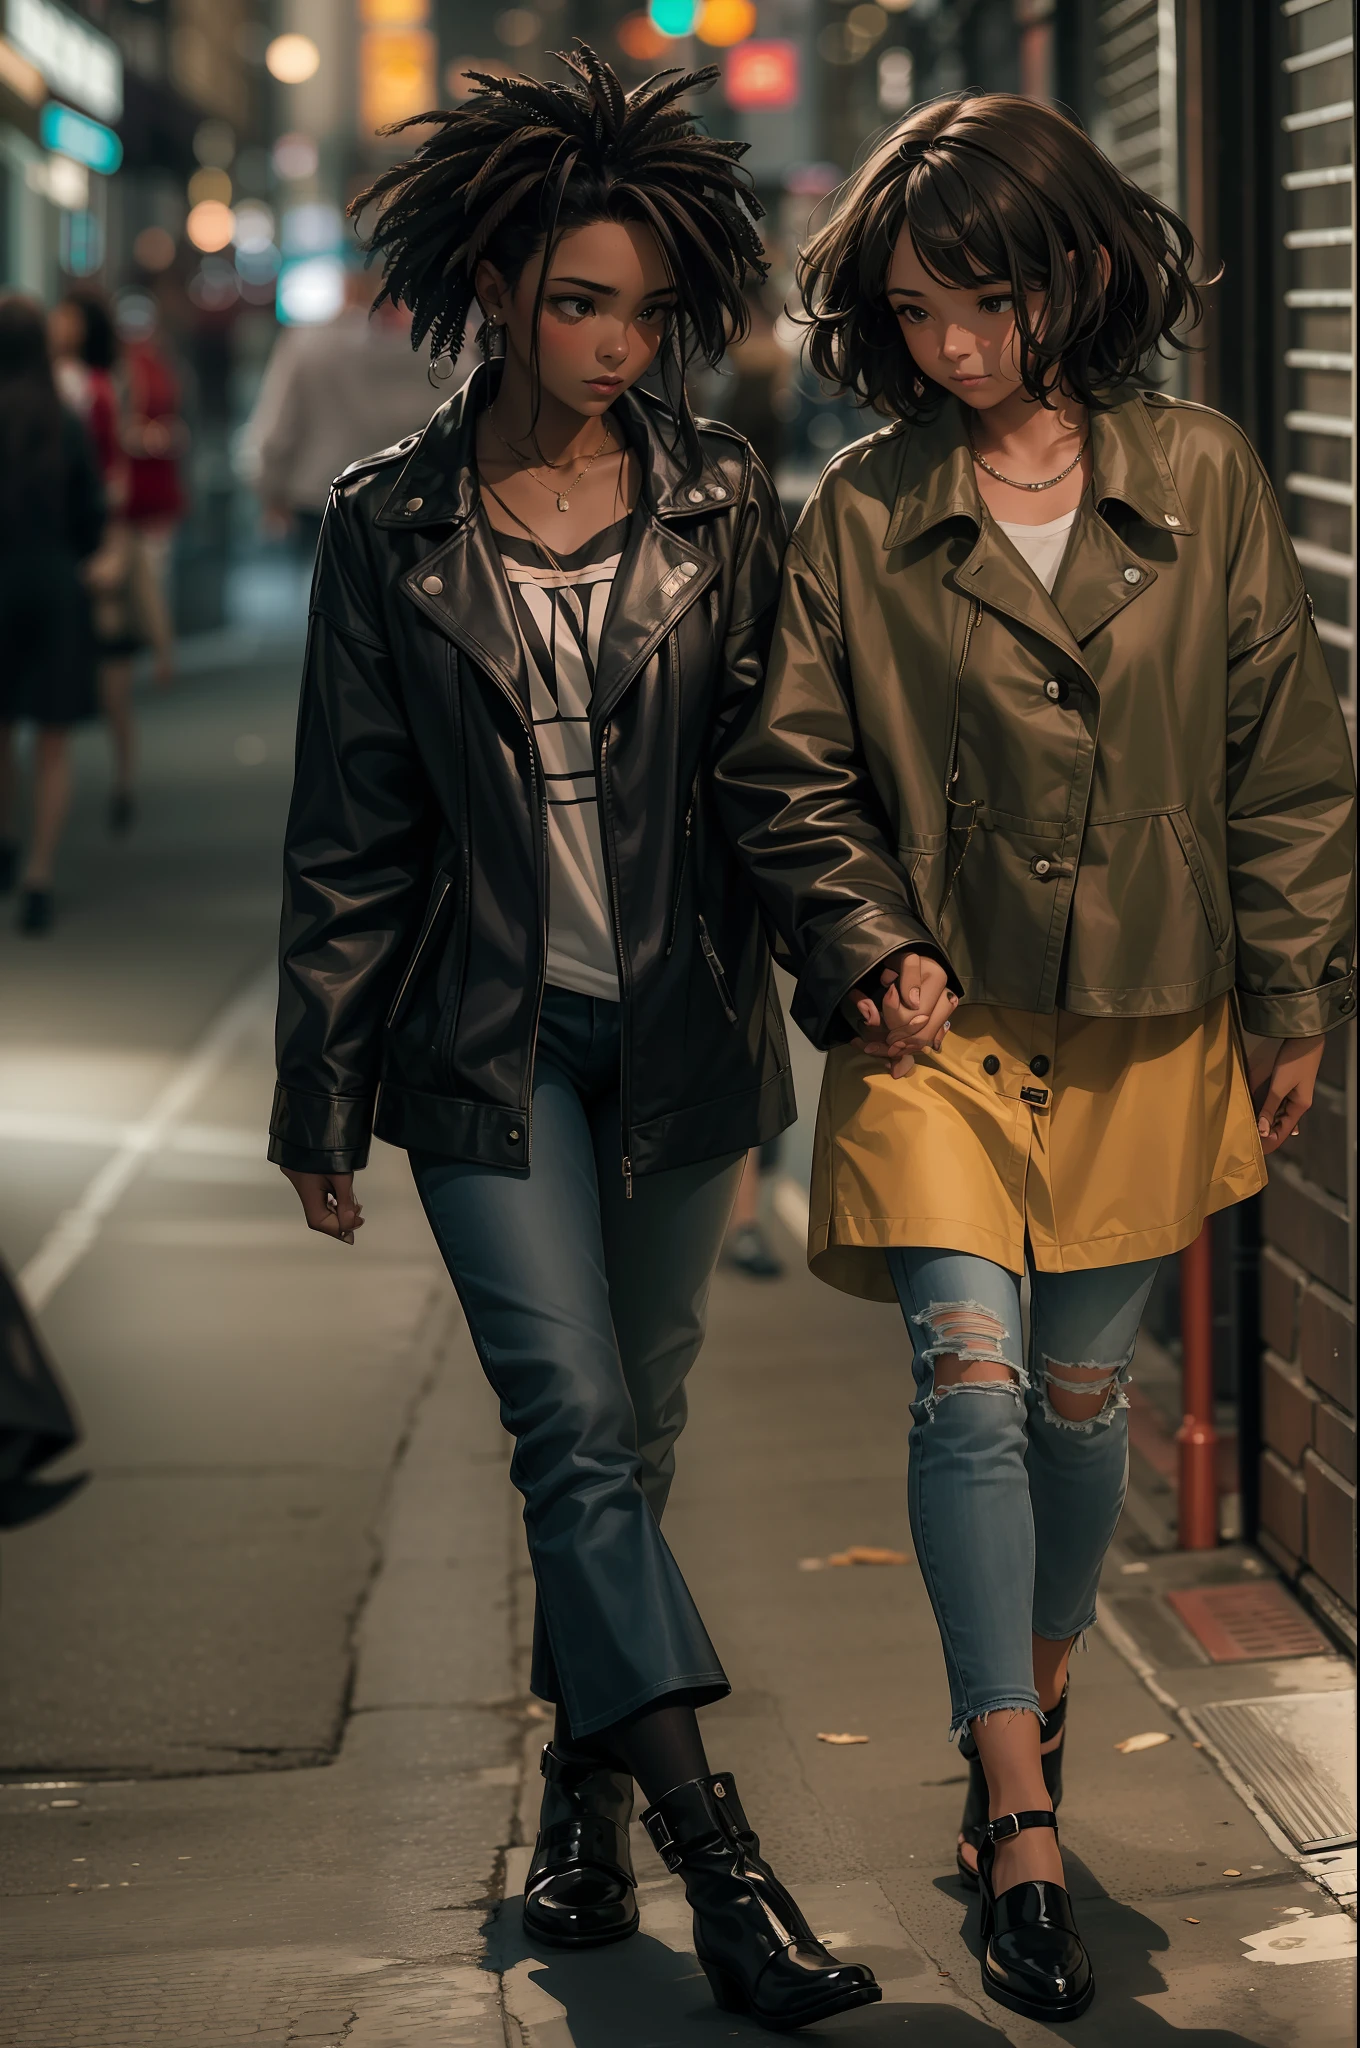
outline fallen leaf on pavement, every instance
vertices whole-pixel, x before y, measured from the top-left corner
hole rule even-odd
[[[1199,1919],[1189,1916],[1185,1916],[1186,1924],[1195,1925],[1201,1924]]]
[[[1232,1868],[1225,1868],[1222,1874],[1232,1877],[1237,1877],[1242,1874],[1240,1869]]]
[[[850,1733],[833,1733],[819,1732],[817,1738],[820,1741],[837,1746],[865,1744],[871,1739],[865,1735]]]
[[[1126,1754],[1136,1753],[1169,1743],[1173,1738],[1166,1732],[1146,1732],[1131,1736],[1115,1744],[1116,1751]]]
[[[860,1565],[906,1565],[909,1561],[909,1554],[900,1551],[872,1546],[855,1545],[841,1552],[831,1554],[825,1562],[832,1567]]]

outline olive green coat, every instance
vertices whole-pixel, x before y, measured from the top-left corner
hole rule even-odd
[[[933,942],[968,1002],[1117,1018],[1190,1011],[1235,988],[1246,1028],[1275,1037],[1321,1032],[1353,1014],[1353,771],[1349,743],[1295,557],[1269,485],[1248,440],[1229,420],[1200,407],[1131,389],[1090,422],[1094,476],[1050,600],[982,504],[958,406],[925,427],[892,426],[841,453],[821,478],[792,540],[764,693],[719,766],[720,801],[799,978],[793,1015],[816,1044],[846,1036],[838,1005],[851,987],[891,950]]]

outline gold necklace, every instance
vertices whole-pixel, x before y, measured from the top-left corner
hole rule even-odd
[[[570,510],[569,495],[583,479],[596,462],[614,443],[609,427],[605,426],[604,440],[577,475],[566,486],[555,486],[544,482],[531,467],[524,463],[524,459],[500,431],[488,412],[488,420],[496,437],[512,456],[524,465],[522,473],[557,498],[557,509],[564,514]],[[544,464],[550,469],[554,465]]]
[[[987,474],[1011,488],[1032,492],[1042,491],[1051,488],[1069,476],[1078,467],[1088,442],[1084,438],[1072,462],[1055,476],[1036,482],[1024,482],[1007,477],[991,465],[971,443],[970,435],[970,446],[973,459]]]

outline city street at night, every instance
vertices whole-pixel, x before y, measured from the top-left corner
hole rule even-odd
[[[0,0],[0,2048],[749,2048],[780,2033],[818,2048],[1348,2048],[1356,2039],[1357,1310],[1355,0]]]
[[[87,1435],[66,1466],[91,1476],[72,1503],[4,1541],[0,1713],[0,2040],[17,2048],[316,2042],[367,2048],[635,2048],[760,2038],[757,2028],[714,2012],[692,1954],[683,1896],[635,1827],[644,1932],[634,1943],[575,1958],[526,1949],[516,1910],[536,1813],[544,1710],[526,1692],[530,1584],[504,1437],[399,1153],[380,1145],[362,1184],[368,1222],[353,1250],[307,1235],[290,1188],[262,1156],[269,1097],[277,845],[290,776],[296,649],[265,644],[235,667],[203,666],[145,708],[144,824],[135,845],[110,852],[102,834],[102,749],[82,745],[67,919],[40,959],[5,936],[1,1114],[4,1245],[29,1282]],[[976,1901],[951,1874],[962,1783],[933,1623],[915,1564],[828,1566],[853,1545],[909,1553],[905,1494],[906,1354],[900,1317],[818,1286],[785,1236],[788,1277],[767,1283],[720,1273],[666,1526],[735,1686],[705,1718],[714,1765],[730,1769],[818,1931],[875,1968],[885,2000],[814,2038],[960,2048],[1042,2034],[980,1996]],[[1241,1579],[1249,1555],[1233,1545],[1199,1561],[1155,1548],[1128,1515],[1106,1569],[1103,1627],[1076,1669],[1064,1845],[1104,1995],[1076,2035],[1128,2048],[1319,2048],[1348,2039],[1354,1921],[1223,1777],[1178,1707],[1347,1687],[1350,1667],[1334,1653],[1214,1667],[1154,1596],[1166,1587]]]

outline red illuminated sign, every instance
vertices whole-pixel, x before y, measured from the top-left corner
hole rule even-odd
[[[796,43],[785,39],[749,40],[733,49],[727,59],[725,69],[725,94],[730,106],[737,110],[790,109],[798,104],[800,92],[799,53]]]

